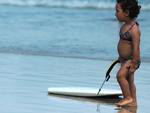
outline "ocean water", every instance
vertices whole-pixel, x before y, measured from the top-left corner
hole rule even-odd
[[[116,48],[119,37],[118,34],[119,28],[120,26],[116,20],[114,8],[115,2],[111,0],[104,1],[102,0],[0,0],[0,35],[0,52],[3,53],[27,54],[42,55],[56,56],[67,57],[73,57],[95,59],[114,59],[118,57]],[[140,1],[143,8],[139,16],[138,21],[139,21],[142,34],[141,39],[141,55],[143,60],[150,61],[150,47],[149,45],[150,39],[148,38],[150,34],[149,31],[149,17],[150,9],[148,0]]]
[[[0,111],[4,113],[56,113],[113,113],[129,113],[131,110],[124,109],[120,110],[115,110],[115,106],[113,101],[109,102],[105,100],[78,99],[74,98],[51,96],[47,94],[48,87],[62,86],[89,87],[99,88],[103,80],[106,71],[114,59],[118,58],[117,51],[117,45],[119,38],[118,33],[120,25],[116,20],[114,13],[115,0],[0,0],[0,90]],[[142,5],[142,9],[138,19],[140,26],[142,35],[141,38],[141,55],[143,63],[136,74],[135,80],[137,87],[138,107],[137,111],[131,113],[145,113],[149,112],[149,97],[150,93],[147,91],[150,86],[149,72],[150,68],[150,45],[149,47],[150,39],[149,40],[150,32],[150,24],[149,20],[150,16],[150,4],[149,0],[139,0],[140,4]],[[115,75],[119,66],[119,64],[111,75],[112,75],[111,79],[103,88],[119,89],[118,85],[115,78]]]

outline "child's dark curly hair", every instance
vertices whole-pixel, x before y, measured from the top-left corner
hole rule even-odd
[[[141,6],[139,4],[138,6],[138,1],[136,0],[116,0],[118,1],[116,2],[121,4],[121,9],[122,7],[123,11],[128,11],[129,13],[129,17],[132,19],[136,18],[140,12],[140,10]]]

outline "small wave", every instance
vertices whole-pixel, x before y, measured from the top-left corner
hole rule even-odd
[[[150,4],[142,4],[144,5],[140,5],[142,6],[142,10],[150,10]]]
[[[22,6],[30,6],[37,7],[35,6],[46,7],[56,7],[71,8],[86,8],[101,9],[114,9],[115,5],[115,2],[111,0],[107,0],[103,1],[104,0],[99,1],[95,0],[92,1],[88,0],[81,0],[83,1],[79,0],[1,0],[0,3],[0,5],[7,5]],[[150,10],[150,3],[143,3],[142,6],[142,10]]]
[[[108,55],[108,52],[106,55],[106,53],[101,51],[100,53],[102,54],[95,55],[91,55],[84,53],[81,52],[80,54],[70,53],[69,51],[68,53],[62,52],[58,52],[60,51],[56,52],[55,50],[55,52],[43,50],[32,50],[15,48],[17,49],[11,48],[0,48],[0,55],[1,53],[10,54],[14,54],[27,55],[31,55],[44,56],[57,57],[70,58],[81,59],[96,60],[107,60],[111,61],[116,59],[118,57],[114,55]],[[150,57],[142,56],[141,58],[142,62],[150,63]]]
[[[106,9],[110,9],[114,8],[115,4],[115,3],[108,1],[95,1],[81,0],[83,1],[77,0],[64,0],[66,1],[62,0],[1,0],[0,3],[0,5],[8,5],[23,6],[35,6],[50,7],[58,7],[73,8],[90,8],[99,9],[103,8]]]
[[[110,60],[114,59],[114,56],[110,55],[108,55],[108,54],[109,53],[104,50],[103,49],[99,50],[99,53],[95,51],[98,51],[93,49],[91,51],[90,47],[89,50],[87,50],[80,48],[80,50],[76,49],[78,50],[75,50],[71,49],[70,51],[71,46],[68,51],[68,49],[62,48],[64,49],[56,48],[47,49],[43,48],[43,49],[39,47],[33,48],[28,46],[28,47],[23,46],[21,47],[17,47],[11,46],[9,47],[0,47],[0,53],[6,53],[10,54],[8,53],[16,54],[29,55],[46,56],[60,57],[71,58],[87,59],[96,60],[105,59]],[[91,53],[95,53],[96,54],[91,54]],[[87,51],[86,53],[84,52]],[[106,55],[107,54],[107,57]]]

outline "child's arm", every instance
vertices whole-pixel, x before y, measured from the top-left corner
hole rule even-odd
[[[132,50],[133,54],[132,52],[133,58],[132,57],[131,71],[135,71],[135,70],[137,63],[140,59],[140,31],[138,27],[139,26],[133,26],[133,29],[131,31],[132,42],[133,52]],[[134,67],[134,70],[132,70],[133,69]]]

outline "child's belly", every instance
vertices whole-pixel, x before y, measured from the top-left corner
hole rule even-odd
[[[131,43],[123,40],[120,40],[118,44],[118,53],[121,58],[128,59],[132,57],[132,47]]]

